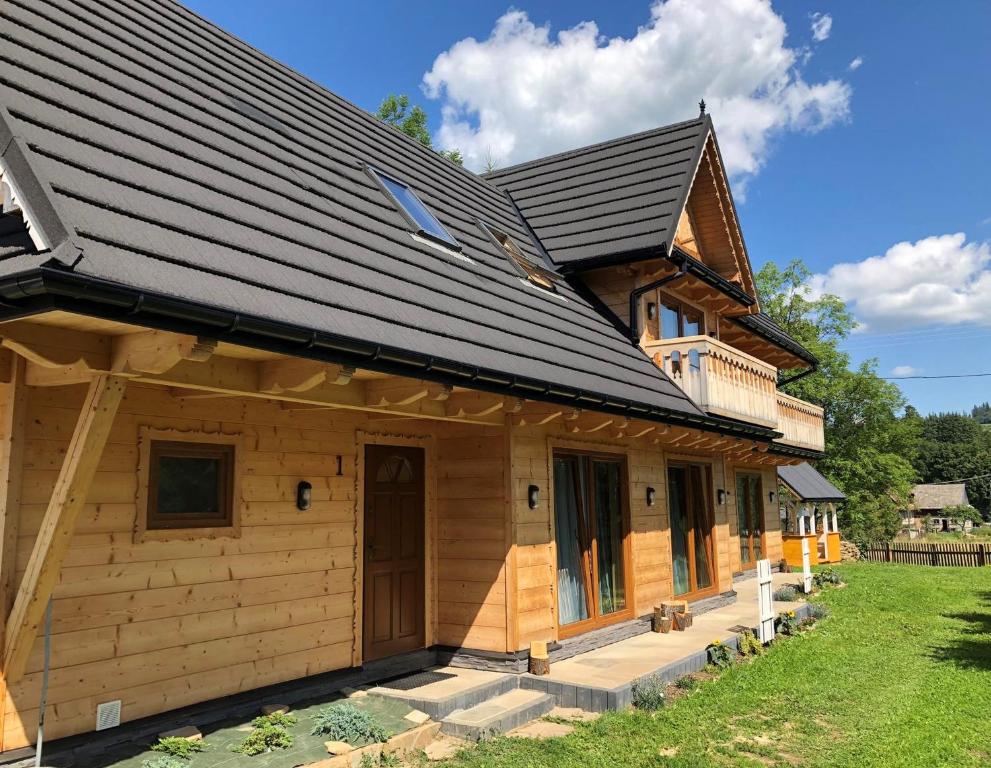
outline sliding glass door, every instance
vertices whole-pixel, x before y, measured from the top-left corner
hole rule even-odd
[[[761,476],[754,474],[737,474],[736,485],[736,492],[738,524],[741,570],[756,568],[756,563],[763,555],[762,540],[764,530],[761,483]]]
[[[713,520],[710,493],[710,474],[708,466],[696,464],[670,464],[668,470],[668,487],[674,592],[676,596],[695,596],[715,589],[712,541]]]
[[[625,508],[624,467],[622,459],[598,455],[574,453],[554,453],[554,506],[557,555],[558,620],[562,637],[627,616],[630,611],[627,598],[628,573],[627,538],[629,528]]]

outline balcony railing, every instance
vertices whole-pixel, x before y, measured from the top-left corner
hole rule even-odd
[[[777,368],[706,335],[654,341],[644,344],[644,349],[680,388],[706,412],[774,428],[778,426],[778,407],[776,387]]]
[[[778,391],[777,395],[778,413],[778,422],[777,429],[784,434],[778,442],[819,451],[824,451],[824,435],[823,408]]]
[[[679,387],[706,412],[773,428],[784,434],[777,442],[797,447],[820,451],[824,450],[823,413],[822,408],[777,391],[777,368],[706,335],[645,342],[643,348]]]

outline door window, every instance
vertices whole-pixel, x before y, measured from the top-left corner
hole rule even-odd
[[[668,472],[668,487],[674,593],[680,596],[704,592],[715,586],[712,551],[712,532],[713,522],[709,488],[709,468],[703,465],[689,464],[670,465]]]

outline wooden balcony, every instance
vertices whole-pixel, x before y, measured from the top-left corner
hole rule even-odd
[[[777,391],[777,368],[707,335],[644,342],[643,348],[681,389],[705,412],[776,429],[784,435],[778,442],[792,446],[820,451],[824,450],[823,413],[822,408]]]
[[[773,428],[778,425],[778,406],[776,396],[777,368],[706,335],[654,341],[644,344],[644,349],[653,359],[695,403],[706,412]]]
[[[824,439],[823,408],[778,391],[777,395],[778,413],[778,430],[784,434],[778,442],[819,451],[824,451]]]

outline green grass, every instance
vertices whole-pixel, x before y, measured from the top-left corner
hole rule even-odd
[[[451,765],[466,768],[537,768],[541,766],[599,766],[697,768],[708,766],[798,766],[847,767],[986,766],[991,764],[991,569],[931,568],[894,564],[855,564],[837,568],[849,587],[826,590],[821,599],[833,612],[811,632],[777,641],[769,652],[749,663],[737,665],[715,680],[655,713],[611,713],[564,738],[545,741],[498,739],[463,752]]]

